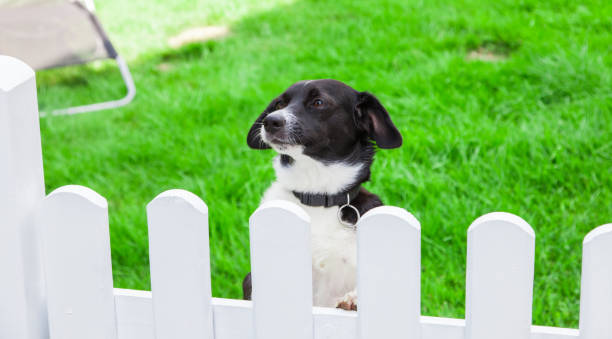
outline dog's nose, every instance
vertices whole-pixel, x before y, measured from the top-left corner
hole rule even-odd
[[[282,115],[276,114],[269,114],[263,121],[265,131],[272,134],[277,132],[282,129],[285,125],[286,122],[284,117]]]

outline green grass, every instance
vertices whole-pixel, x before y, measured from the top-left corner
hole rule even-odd
[[[97,191],[109,200],[115,287],[149,289],[145,204],[167,188],[184,188],[200,196],[209,205],[214,296],[239,298],[241,277],[249,270],[248,218],[274,176],[270,163],[273,152],[248,150],[245,140],[247,129],[271,99],[298,79],[337,78],[358,89],[374,92],[388,109],[404,137],[403,148],[378,153],[371,182],[365,186],[380,195],[386,204],[401,206],[414,214],[422,223],[422,308],[425,315],[459,317],[464,316],[466,229],[475,218],[490,211],[505,211],[517,214],[530,223],[537,233],[534,303],[534,324],[575,327],[578,323],[581,240],[593,227],[612,221],[612,22],[610,1],[448,1],[385,1],[375,5],[347,0],[333,2],[319,1],[233,1],[214,6],[209,2],[108,0],[98,4],[101,18],[120,51],[127,52],[138,90],[134,103],[120,109],[70,117],[44,118],[41,123],[47,191],[68,184],[82,184]],[[80,104],[122,95],[120,77],[106,64],[38,73],[40,108]],[[166,38],[189,26],[230,23],[233,34],[224,40],[191,45],[175,50],[165,47]],[[467,53],[482,48],[507,57],[499,62],[467,61]]]

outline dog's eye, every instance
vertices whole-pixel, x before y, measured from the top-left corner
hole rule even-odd
[[[284,108],[287,106],[285,102],[281,101],[280,101],[275,104],[274,109],[277,110]]]
[[[318,108],[323,106],[323,101],[321,99],[317,99],[313,101],[313,106]]]

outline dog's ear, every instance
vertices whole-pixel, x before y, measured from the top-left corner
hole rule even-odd
[[[271,147],[264,142],[261,137],[261,129],[263,125],[263,120],[268,112],[267,108],[256,120],[250,129],[247,136],[247,143],[250,148],[255,149],[270,149]]]
[[[357,104],[355,108],[355,119],[357,124],[368,132],[370,138],[375,141],[377,146],[384,149],[396,148],[402,146],[402,136],[395,126],[386,110],[375,96],[367,92],[359,92],[358,97]]]

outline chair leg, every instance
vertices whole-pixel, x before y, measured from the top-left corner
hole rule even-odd
[[[126,95],[121,99],[97,103],[54,110],[50,112],[40,112],[40,116],[42,117],[50,115],[70,115],[120,107],[126,105],[132,101],[136,93],[136,90],[132,76],[125,60],[118,54],[115,59],[127,89]]]

